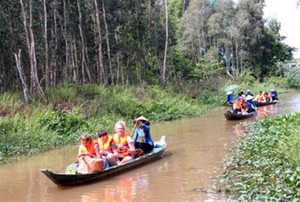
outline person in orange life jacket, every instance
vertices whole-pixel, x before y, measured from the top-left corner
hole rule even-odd
[[[98,138],[99,150],[101,155],[107,158],[108,161],[110,166],[113,166],[117,164],[117,153],[113,151],[114,150],[112,149],[117,147],[114,141],[113,137],[109,136],[107,131],[105,130],[100,130],[98,133]]]
[[[242,102],[243,98],[244,97],[240,96],[234,101],[233,106],[233,113],[242,113]]]
[[[143,153],[148,153],[153,150],[154,146],[153,140],[152,140],[150,132],[150,122],[144,117],[143,116],[136,118],[133,123],[137,126],[137,127],[134,132],[133,139],[135,146],[135,148],[139,148],[143,150],[145,152]],[[141,141],[139,142],[138,143],[138,138]]]
[[[118,159],[120,160],[116,163],[118,164],[122,164],[131,160],[132,160],[135,153],[135,148],[133,140],[130,136],[126,131],[126,125],[124,121],[118,121],[115,125],[115,130],[116,132],[113,137],[115,143],[117,147],[113,150],[118,154]]]
[[[253,101],[262,102],[266,102],[265,97],[264,99],[263,93],[264,92],[260,91],[259,92],[253,100]]]
[[[86,156],[88,156],[92,158],[100,158],[103,160],[103,164],[104,168],[110,167],[106,159],[103,159],[99,151],[99,149],[97,141],[94,141],[91,135],[87,134],[82,134],[80,138],[81,143],[79,147],[77,158],[77,163],[79,160],[79,158]]]

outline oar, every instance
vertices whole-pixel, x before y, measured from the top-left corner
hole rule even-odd
[[[135,130],[137,126],[138,121],[137,120],[133,128],[132,129],[132,130],[130,134],[131,138],[132,137]]]
[[[225,106],[227,103],[227,99],[226,101],[220,106]]]

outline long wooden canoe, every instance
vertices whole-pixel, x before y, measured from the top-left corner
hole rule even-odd
[[[165,139],[167,137],[163,136],[162,136],[158,142],[155,142],[155,145],[153,151],[149,153],[145,154],[126,163],[119,165],[113,166],[108,168],[103,172],[92,173],[86,174],[74,174],[56,173],[49,171],[51,170],[45,169],[41,169],[42,174],[43,173],[51,180],[56,184],[60,186],[67,186],[83,184],[103,180],[112,175],[114,175],[144,164],[152,162],[162,157],[167,146]]]
[[[227,120],[239,120],[248,118],[254,116],[256,113],[256,111],[254,112],[243,114],[234,113],[230,110],[229,110],[223,115],[225,116]]]
[[[254,102],[257,107],[262,106],[270,105],[275,104],[279,101],[276,100],[275,101],[269,102],[262,102],[254,101]]]

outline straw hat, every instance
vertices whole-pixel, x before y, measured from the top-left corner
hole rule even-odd
[[[247,95],[246,98],[246,100],[252,100],[254,97],[250,95]]]
[[[149,119],[147,119],[143,116],[141,116],[137,118],[132,122],[135,124],[137,123],[135,122],[141,121],[145,123],[146,125],[150,125],[150,122],[147,120]]]

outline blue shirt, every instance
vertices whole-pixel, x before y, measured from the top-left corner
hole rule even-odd
[[[228,95],[227,96],[227,103],[232,104],[234,101],[234,94],[233,93]]]
[[[249,100],[246,102],[249,109],[255,109],[256,107],[255,103],[251,100]]]
[[[138,128],[136,128],[134,133],[133,138],[134,143],[136,143],[140,138],[140,142],[145,143],[147,143],[151,145],[154,145],[153,141],[150,134],[150,127],[144,124],[143,124]]]

